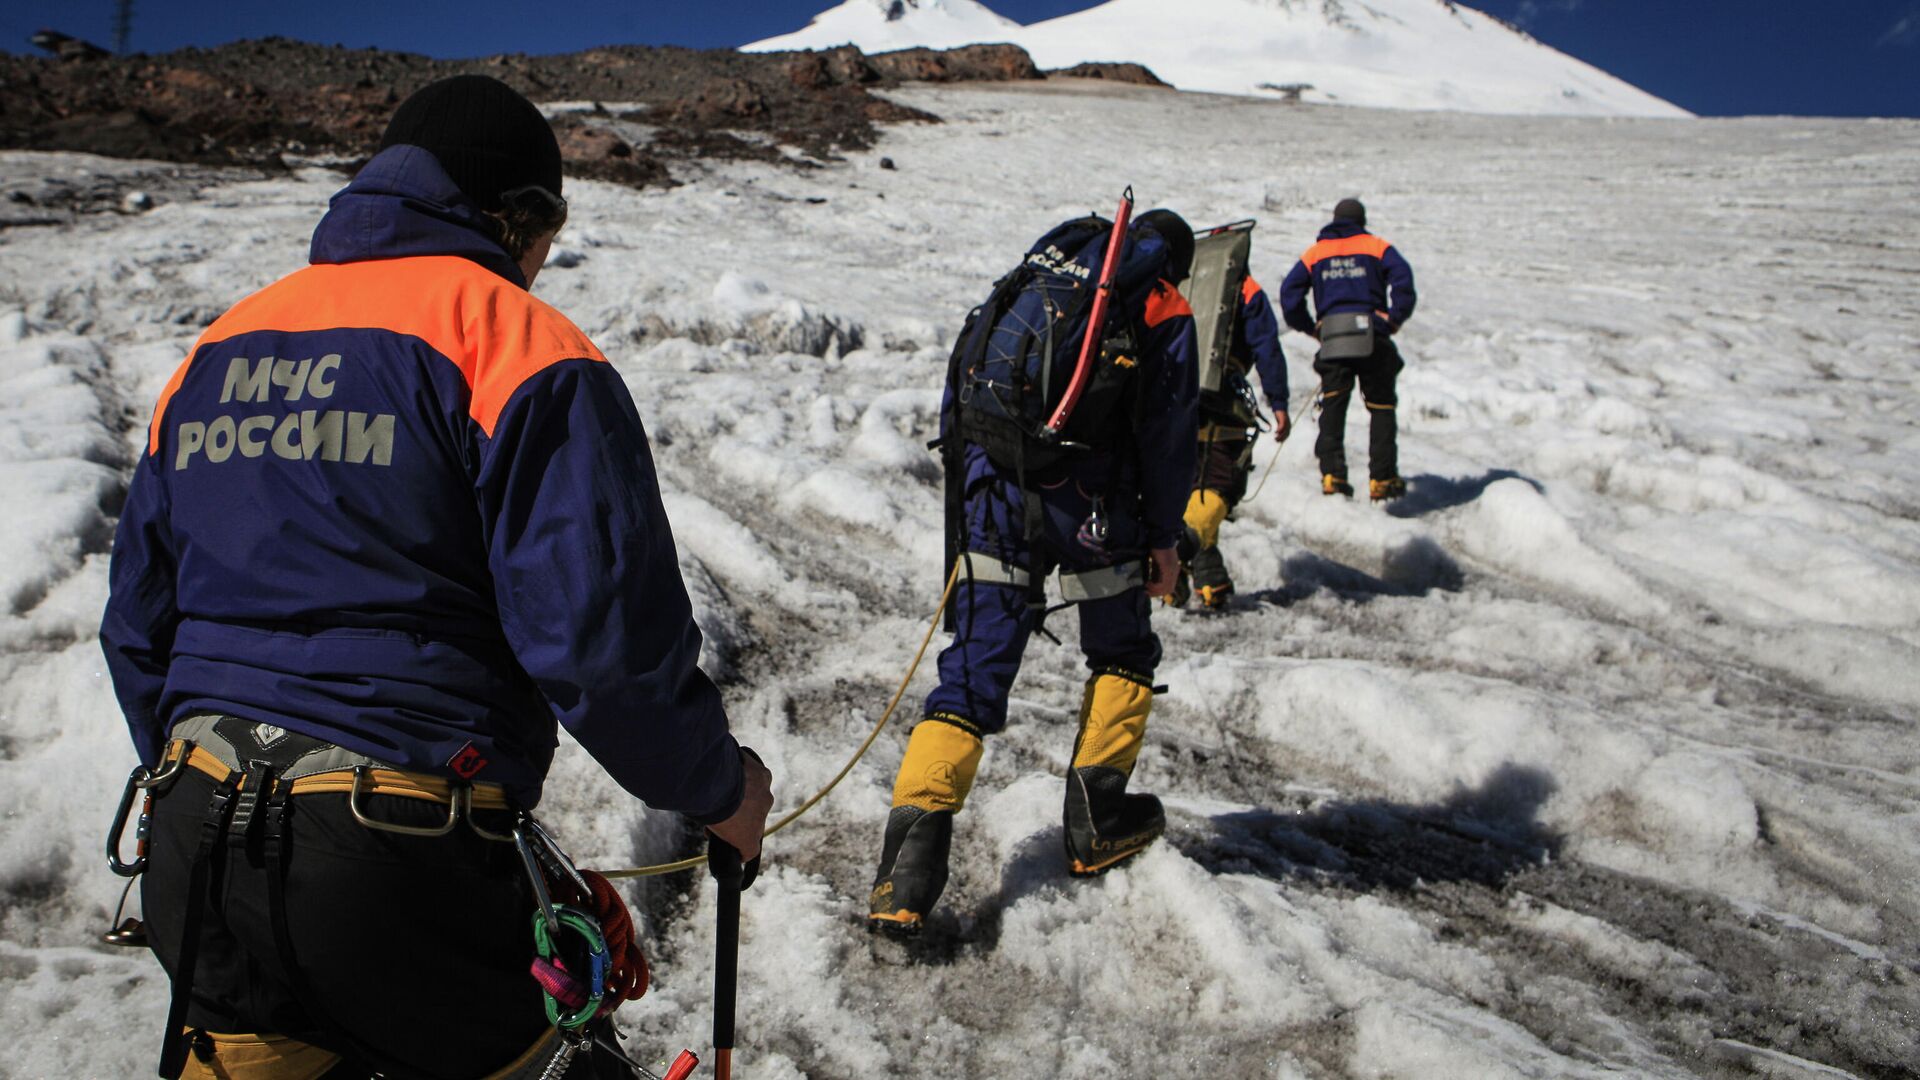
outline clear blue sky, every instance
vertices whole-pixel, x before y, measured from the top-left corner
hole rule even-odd
[[[1769,114],[1920,116],[1920,0],[1476,0],[1468,4],[1522,25],[1540,39],[1690,109],[1706,115]],[[511,51],[556,52],[619,43],[731,46],[797,28],[836,0],[470,0],[457,4],[401,0],[279,0],[136,0],[131,47],[145,52],[275,34],[325,43],[375,45],[451,58]],[[45,25],[107,44],[112,37],[113,0],[7,0],[0,10],[0,45],[24,52],[26,35]],[[986,0],[996,11],[1024,23],[1096,6],[1097,0]]]

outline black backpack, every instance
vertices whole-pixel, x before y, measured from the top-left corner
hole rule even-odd
[[[1112,228],[1109,220],[1091,215],[1061,224],[1036,241],[1017,268],[998,280],[987,300],[970,314],[950,358],[949,387],[954,413],[949,433],[980,446],[995,464],[1025,475],[1055,473],[1077,456],[1116,449],[1132,432],[1141,329],[1136,322],[1152,289],[1168,270],[1169,248],[1151,228],[1134,229],[1117,272],[1103,339],[1082,396],[1059,434],[1045,429],[1065,392],[1079,357]]]

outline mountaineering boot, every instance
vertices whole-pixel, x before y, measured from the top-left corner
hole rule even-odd
[[[1145,849],[1165,831],[1165,815],[1159,799],[1149,794],[1127,794],[1126,787],[1142,745],[1153,696],[1149,677],[1108,668],[1089,679],[1083,700],[1080,727],[1067,780],[1064,813],[1064,839],[1069,872],[1074,876],[1091,876],[1105,871]]]
[[[1398,498],[1406,494],[1407,486],[1403,478],[1396,476],[1383,479],[1369,479],[1370,500],[1377,502]]]
[[[1355,492],[1352,486],[1344,477],[1339,477],[1332,474],[1323,474],[1323,495],[1331,496],[1336,494],[1351,497]]]
[[[1199,552],[1191,562],[1192,591],[1206,610],[1221,610],[1225,608],[1233,592],[1233,584],[1222,555],[1217,547],[1208,547]]]
[[[1185,568],[1190,579],[1192,593],[1199,598],[1203,607],[1216,610],[1224,606],[1232,590],[1232,584],[1217,546],[1220,529],[1229,512],[1229,505],[1223,496],[1213,490],[1201,489],[1193,492],[1185,512],[1186,536],[1191,540],[1194,550],[1185,560]]]
[[[953,826],[952,811],[931,811],[912,806],[895,806],[889,814],[878,873],[870,897],[869,929],[901,936],[917,935],[924,927],[925,920],[947,884],[949,855]]]
[[[1219,531],[1229,512],[1228,502],[1219,493],[1202,487],[1191,494],[1184,516],[1184,522],[1192,537],[1198,550],[1212,549],[1218,542]]]
[[[946,885],[954,814],[963,807],[983,754],[983,745],[972,725],[959,717],[937,712],[914,728],[896,778],[892,808],[887,821],[880,863],[870,897],[869,928],[901,936],[917,935]]]

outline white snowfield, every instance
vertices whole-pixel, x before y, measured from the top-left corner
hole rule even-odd
[[[826,782],[876,717],[912,654],[942,581],[938,467],[927,450],[950,336],[1032,238],[1068,215],[1110,208],[1123,185],[1204,225],[1255,215],[1254,275],[1273,291],[1339,197],[1357,193],[1419,274],[1421,308],[1401,337],[1404,500],[1386,509],[1320,496],[1311,455],[1312,343],[1286,336],[1299,427],[1265,489],[1223,533],[1240,592],[1228,614],[1156,613],[1167,656],[1137,785],[1168,800],[1170,835],[1136,863],[1089,883],[1067,878],[1059,849],[1062,785],[1084,673],[1070,615],[1051,620],[1066,646],[1037,641],[957,830],[947,907],[917,956],[868,939],[863,909],[907,723],[894,725],[834,796],[776,840],[745,908],[740,1074],[770,1080],[888,1077],[1912,1077],[1920,1057],[1920,398],[1919,123],[1768,120],[1667,123],[1335,110],[1082,83],[907,90],[903,99],[948,121],[890,129],[875,150],[808,173],[748,164],[714,165],[667,192],[569,182],[573,218],[536,290],[591,332],[626,377],[653,438],[686,573],[739,736],[769,760],[785,808]],[[155,191],[159,208],[0,231],[0,1030],[15,1034],[0,1076],[131,1077],[152,1069],[167,986],[151,958],[94,944],[118,896],[100,840],[132,757],[94,639],[118,494],[160,387],[201,327],[228,304],[299,265],[337,173],[168,186],[155,166],[15,152],[0,156],[10,189],[87,171]],[[690,875],[634,886],[658,986],[620,1016],[637,1054],[704,1045],[711,978],[712,885]],[[688,850],[677,820],[634,804],[566,739],[541,813],[587,866],[650,864]],[[1348,446],[1364,462],[1365,422],[1356,408]]]
[[[1690,113],[1473,8],[1442,0],[1118,0],[1025,27],[1009,22],[974,0],[846,0],[795,32],[745,45],[744,51],[822,49],[853,43],[867,52],[1005,41],[1023,45],[1042,69],[1064,68],[1091,61],[1130,61],[1145,64],[1162,79],[1183,90],[1275,97],[1294,93],[1305,101],[1385,108],[1535,115],[1685,117]]]

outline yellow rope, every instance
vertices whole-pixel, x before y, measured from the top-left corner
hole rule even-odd
[[[892,717],[919,667],[955,590],[961,563],[957,559],[951,571],[942,596],[913,660],[882,715],[857,750],[831,781],[797,808],[780,819],[765,831],[762,837],[771,837],[804,815],[825,798],[850,772],[870,748]],[[653,876],[694,869],[706,865],[706,856],[702,855],[674,862],[644,867],[600,871],[605,878],[620,879]]]
[[[1286,439],[1277,439],[1274,453],[1258,484],[1243,502],[1250,502],[1256,499],[1276,469],[1280,455]],[[1315,410],[1317,413],[1320,390],[1315,391]],[[1290,417],[1297,414],[1290,411]],[[1292,433],[1290,427],[1288,435]]]
[[[1264,473],[1253,491],[1245,501],[1249,503],[1257,499],[1268,479],[1274,472],[1284,445],[1284,441],[1277,441],[1275,450]]]

